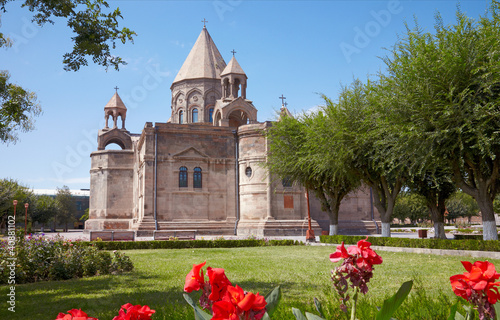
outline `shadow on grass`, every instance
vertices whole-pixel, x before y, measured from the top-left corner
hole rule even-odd
[[[183,287],[169,287],[162,277],[135,271],[119,275],[110,275],[62,281],[42,282],[20,285],[16,286],[16,313],[8,312],[6,303],[0,310],[0,319],[21,320],[30,319],[45,320],[54,320],[60,311],[64,313],[73,308],[84,310],[89,316],[95,317],[101,320],[111,319],[117,315],[121,305],[128,303],[144,305],[148,305],[156,311],[154,320],[167,319],[194,319],[191,309],[183,298]],[[279,284],[257,281],[243,281],[236,283],[246,291],[259,292],[264,296]],[[283,295],[287,299],[295,300],[288,293],[292,288],[296,288],[300,284],[293,282],[280,283]],[[5,297],[9,290],[8,286],[1,286],[0,295]],[[310,288],[311,291],[317,288]]]

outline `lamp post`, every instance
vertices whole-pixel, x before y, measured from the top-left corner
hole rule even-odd
[[[14,210],[14,223],[15,225],[16,211],[16,207],[18,202],[17,200],[13,200]]]
[[[311,242],[315,242],[315,238],[314,231],[312,228],[311,223],[310,206],[309,201],[309,196],[308,189],[306,189],[306,194],[305,194],[307,202],[308,221],[308,229],[306,232],[306,241]]]
[[[27,226],[27,210],[29,206],[29,204],[27,203],[25,203],[25,222],[24,235],[26,238]]]

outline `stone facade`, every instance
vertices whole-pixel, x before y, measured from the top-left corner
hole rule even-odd
[[[205,27],[171,86],[172,95],[171,116],[167,123],[146,123],[140,134],[132,134],[125,129],[126,107],[116,92],[105,107],[106,126],[98,133],[98,150],[91,154],[91,182],[89,219],[84,227],[88,230],[131,229],[148,235],[154,230],[197,230],[198,234],[262,236],[279,235],[304,235],[308,224],[305,191],[302,187],[275,179],[269,175],[263,165],[267,158],[267,141],[262,132],[273,123],[257,121],[257,110],[247,98],[247,76],[234,57],[226,64]],[[366,231],[374,226],[370,213],[370,200],[365,190],[352,195],[342,204],[339,229]],[[318,200],[311,199],[312,224],[316,234],[328,229],[328,217],[320,210]],[[123,150],[105,150],[106,146],[113,143],[119,145]],[[107,127],[110,115],[113,119],[113,128]],[[118,125],[119,116],[122,120],[121,130]]]

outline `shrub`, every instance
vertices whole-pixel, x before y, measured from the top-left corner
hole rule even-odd
[[[402,238],[380,237],[371,237],[370,242],[375,246],[385,246],[400,247],[421,248],[459,250],[492,251],[500,252],[500,242],[495,240],[480,240],[470,239],[456,240],[434,239],[416,239]],[[319,240],[323,243],[333,243],[340,244],[343,240],[345,244],[353,244],[362,239],[366,238],[366,236],[350,236],[340,235],[330,236],[322,235]]]
[[[133,265],[129,258],[122,253],[117,252],[111,253],[83,243],[79,241],[74,242],[66,241],[61,238],[49,239],[31,236],[24,238],[23,234],[18,232],[15,241],[10,243],[1,240],[0,253],[0,284],[6,284],[13,280],[17,283],[24,283],[48,280],[62,280],[102,274],[117,273],[133,270]],[[15,255],[11,254],[13,248]],[[11,265],[15,266],[14,270]]]

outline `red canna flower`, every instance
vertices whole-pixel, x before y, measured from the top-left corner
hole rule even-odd
[[[344,246],[344,243],[343,240],[340,246],[337,246],[337,251],[334,253],[330,254],[330,258],[331,262],[335,263],[341,260],[341,259],[345,259],[351,257],[348,253]]]
[[[224,269],[220,268],[215,268],[207,267],[207,275],[209,278],[209,283],[211,287],[211,292],[208,298],[213,301],[220,301],[225,294],[227,286],[231,285],[231,283],[225,274]]]
[[[267,304],[264,297],[259,295],[259,293],[255,294],[248,292],[245,293],[242,288],[237,285],[233,287],[230,284],[227,288],[226,294],[222,301],[225,301],[229,303],[233,306],[234,310],[225,308],[229,312],[235,313],[238,317],[240,316],[244,319],[253,319],[257,320],[261,319],[266,311],[265,307]],[[214,306],[219,303],[215,302],[213,307],[214,313],[215,311]],[[217,307],[227,306],[226,304],[222,304]]]
[[[371,271],[373,265],[377,264],[381,264],[383,261],[381,257],[373,251],[370,247],[371,243],[367,241],[368,237],[366,239],[358,241],[357,246],[350,246],[347,250],[344,246],[344,242],[338,247],[336,252],[330,255],[330,260],[335,263],[343,259],[353,258],[355,260],[356,264],[359,269],[367,271]]]
[[[155,313],[155,310],[151,310],[147,305],[142,306],[140,305],[133,305],[129,303],[121,306],[118,316],[114,317],[113,320],[151,320],[151,316]]]
[[[235,306],[230,302],[225,300],[221,300],[214,303],[212,307],[213,315],[214,316],[210,319],[213,320],[238,320],[240,319]]]
[[[80,309],[72,309],[67,312],[70,314],[59,313],[56,319],[56,320],[60,319],[65,320],[98,320],[98,319],[86,316],[88,315]]]
[[[495,267],[493,264],[487,261],[477,261],[473,264],[466,261],[462,261],[463,266],[467,271],[462,274],[451,276],[450,279],[452,289],[456,295],[465,299],[474,305],[477,309],[480,315],[480,319],[484,319],[485,316],[489,316],[495,319],[495,311],[493,306],[500,298],[500,293],[498,287],[500,283],[494,281],[500,278],[500,274],[496,272]]]
[[[202,263],[197,265],[193,263],[193,267],[191,271],[187,274],[184,289],[184,291],[190,293],[188,292],[196,291],[203,287],[205,283],[203,272],[201,269],[206,263],[206,261]]]

